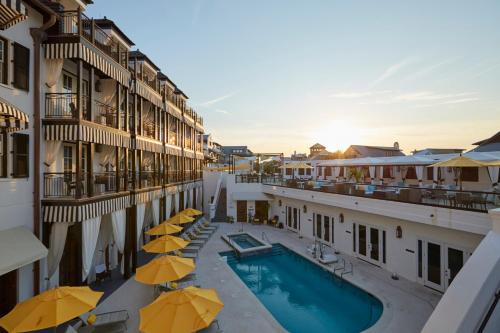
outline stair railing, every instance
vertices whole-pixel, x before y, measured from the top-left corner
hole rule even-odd
[[[222,187],[222,173],[220,173],[219,179],[218,179],[215,192],[214,194],[213,201],[209,204],[210,214],[210,220],[212,221],[215,216],[216,212],[216,210],[220,194]]]

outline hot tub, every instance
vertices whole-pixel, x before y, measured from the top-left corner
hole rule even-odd
[[[272,245],[265,241],[260,239],[249,233],[245,232],[240,232],[238,233],[233,233],[222,235],[222,239],[224,240],[234,249],[238,256],[243,257],[249,256],[251,255],[264,253],[272,251]]]

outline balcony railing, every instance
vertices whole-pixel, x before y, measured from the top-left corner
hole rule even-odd
[[[128,51],[125,49],[121,49],[118,43],[109,35],[97,25],[95,24],[94,20],[89,18],[79,11],[60,11],[58,13],[60,17],[59,23],[49,30],[49,37],[82,36],[94,45],[112,58],[126,68],[127,64],[127,55]]]
[[[105,172],[101,173],[93,173],[93,183],[92,181],[93,188],[93,195],[100,195],[108,193],[113,193],[117,191],[117,181],[116,172]],[[121,182],[122,177],[118,180]]]
[[[353,183],[339,182],[335,183],[324,181],[305,181],[294,179],[285,180],[280,177],[272,176],[258,176],[236,175],[236,182],[261,182],[267,185],[276,185],[291,188],[345,195],[375,199],[401,202],[424,205],[481,212],[487,212],[489,209],[500,208],[500,192],[470,191],[452,189],[443,187],[439,188],[411,186],[402,186],[376,185],[361,183]]]
[[[44,173],[44,198],[72,198],[76,197],[77,180],[76,173],[72,172],[65,172],[61,173]],[[87,173],[82,173],[80,178],[81,186],[81,196],[87,196],[88,193],[87,188]]]
[[[144,122],[143,125],[143,135],[150,138],[155,139],[156,137],[155,128],[155,124],[152,122]]]
[[[117,126],[117,115],[116,108],[98,101],[94,101],[94,107],[95,113],[94,122],[103,125],[114,128],[118,127]]]
[[[158,172],[154,171],[141,171],[141,172],[137,174],[138,183],[140,188],[145,188],[157,186],[161,186],[160,174]]]

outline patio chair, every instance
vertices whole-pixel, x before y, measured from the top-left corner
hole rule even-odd
[[[188,234],[191,239],[196,240],[196,239],[201,240],[207,240],[209,239],[211,235],[205,234],[203,234],[197,233],[193,231],[189,231],[189,233]]]
[[[193,228],[196,233],[201,234],[205,234],[209,235],[213,234],[215,230],[205,230],[199,227],[200,226],[196,226]]]
[[[487,210],[487,199],[488,195],[486,194],[481,194],[480,193],[472,195],[471,200],[472,198],[472,204],[474,207],[479,206],[479,209],[481,209],[485,211]]]
[[[184,235],[180,238],[182,238],[186,241],[187,241],[191,244],[193,244],[203,246],[205,244],[206,240],[202,239],[190,239],[188,235]]]
[[[197,253],[201,248],[202,247],[196,244],[189,244],[188,246],[184,247],[181,251],[184,253]]]
[[[217,319],[215,319],[210,325],[210,326],[204,329],[197,331],[200,333],[223,333],[223,331],[220,327],[219,323]]]
[[[456,207],[467,208],[472,208],[472,198],[471,193],[465,192],[457,192],[455,196],[455,203]]]
[[[90,325],[86,325],[89,314],[85,316],[80,316],[80,321],[72,327],[79,333],[117,333],[126,332],[127,328],[126,323],[129,318],[129,313],[125,310],[118,310],[120,311],[104,312],[106,313],[95,314],[96,317],[94,322]]]

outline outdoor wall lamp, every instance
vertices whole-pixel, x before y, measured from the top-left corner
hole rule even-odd
[[[304,213],[307,213],[307,206],[305,205],[304,204],[303,209]]]
[[[344,223],[344,217],[343,213],[340,213],[339,218],[340,223]]]
[[[396,238],[402,238],[402,230],[401,226],[397,226],[396,231]]]
[[[278,203],[279,203],[279,207],[283,206],[282,205],[282,203],[281,198]]]

